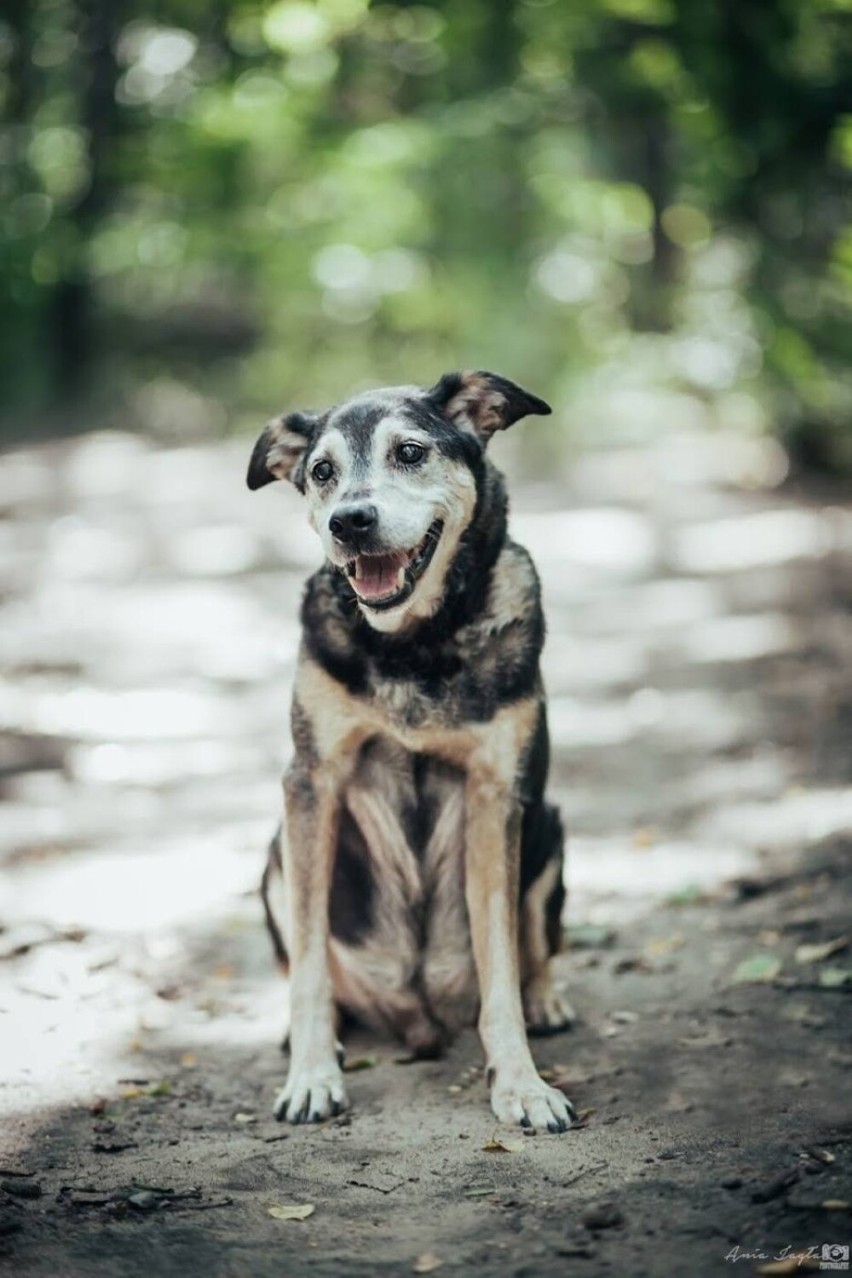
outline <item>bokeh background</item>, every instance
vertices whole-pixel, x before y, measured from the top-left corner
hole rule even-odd
[[[520,375],[563,410],[536,438],[556,450],[600,440],[647,437],[676,421],[777,436],[795,459],[836,470],[852,466],[850,356],[852,53],[849,0],[575,0],[465,0],[465,4],[371,4],[364,0],[159,0],[8,0],[0,27],[3,250],[0,262],[0,411],[6,439],[113,424],[173,441],[216,438],[277,407],[326,403],[363,384],[431,380],[444,368],[473,365]]]
[[[820,1244],[839,1237],[852,1192],[848,1114],[852,888],[852,370],[852,11],[849,0],[465,0],[393,5],[354,0],[5,0],[0,21],[0,933],[0,1239],[19,1278],[58,1274],[198,1276],[353,1273],[353,1255],[370,1256],[370,1273],[428,1272],[414,1258],[434,1250],[456,1273],[564,1275],[567,1256],[600,1254],[599,1272],[719,1274],[728,1246]],[[520,423],[489,446],[509,476],[513,533],[536,557],[549,625],[543,663],[553,748],[550,787],[569,828],[567,943],[556,974],[580,1018],[572,1036],[536,1043],[536,1060],[588,1117],[562,1147],[546,1138],[495,1159],[477,1037],[467,1031],[445,1061],[405,1067],[393,1043],[355,1043],[352,1125],[285,1133],[271,1120],[287,997],[265,936],[257,890],[267,842],[279,818],[302,583],[321,556],[298,493],[284,483],[250,494],[243,481],[252,439],[273,411],[324,406],[365,385],[433,381],[455,367],[493,368],[553,403],[553,416]],[[624,1226],[564,1248],[590,1202],[616,1201]],[[317,1204],[312,1220],[291,1227],[268,1214],[280,1202]]]

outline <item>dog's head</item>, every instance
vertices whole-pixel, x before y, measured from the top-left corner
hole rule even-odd
[[[289,413],[270,422],[257,440],[248,469],[247,483],[252,490],[278,479],[289,479],[308,498],[311,524],[321,537],[328,560],[347,575],[363,614],[375,629],[390,633],[435,613],[443,596],[445,578],[461,538],[474,513],[483,451],[493,433],[530,414],[550,414],[550,406],[508,380],[488,372],[448,373],[430,390],[413,387],[388,388],[359,395],[323,413]]]

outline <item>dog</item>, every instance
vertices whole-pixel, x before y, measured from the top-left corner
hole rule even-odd
[[[563,830],[558,810],[544,799],[549,751],[546,706],[538,664],[545,631],[538,578],[528,553],[508,537],[505,482],[486,452],[491,436],[529,414],[550,414],[547,403],[493,372],[445,374],[430,390],[409,386],[362,393],[322,413],[291,412],[269,422],[254,446],[246,479],[251,490],[286,478],[307,498],[310,523],[322,540],[326,562],[306,583],[301,612],[302,634],[290,717],[295,757],[284,778],[284,820],[263,873],[262,898],[276,953],[291,981],[290,1069],[273,1107],[276,1117],[293,1123],[322,1121],[347,1107],[337,1017],[347,1015],[398,1037],[415,1057],[434,1057],[463,1025],[478,1023],[493,1111],[499,1121],[557,1133],[568,1129],[575,1112],[564,1094],[539,1078],[525,1032],[548,1033],[567,1028],[573,1016],[553,987],[549,962],[559,947],[563,901]]]

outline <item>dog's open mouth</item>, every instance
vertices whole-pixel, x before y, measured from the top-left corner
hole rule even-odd
[[[417,582],[430,563],[443,529],[443,522],[437,519],[430,527],[422,541],[411,550],[379,554],[360,554],[346,565],[346,573],[360,602],[371,609],[380,610],[397,606],[410,597]]]

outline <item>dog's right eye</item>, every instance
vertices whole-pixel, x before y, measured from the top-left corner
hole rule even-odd
[[[330,480],[334,472],[332,464],[326,460],[320,460],[312,467],[311,474],[313,479],[318,483],[325,483]]]

